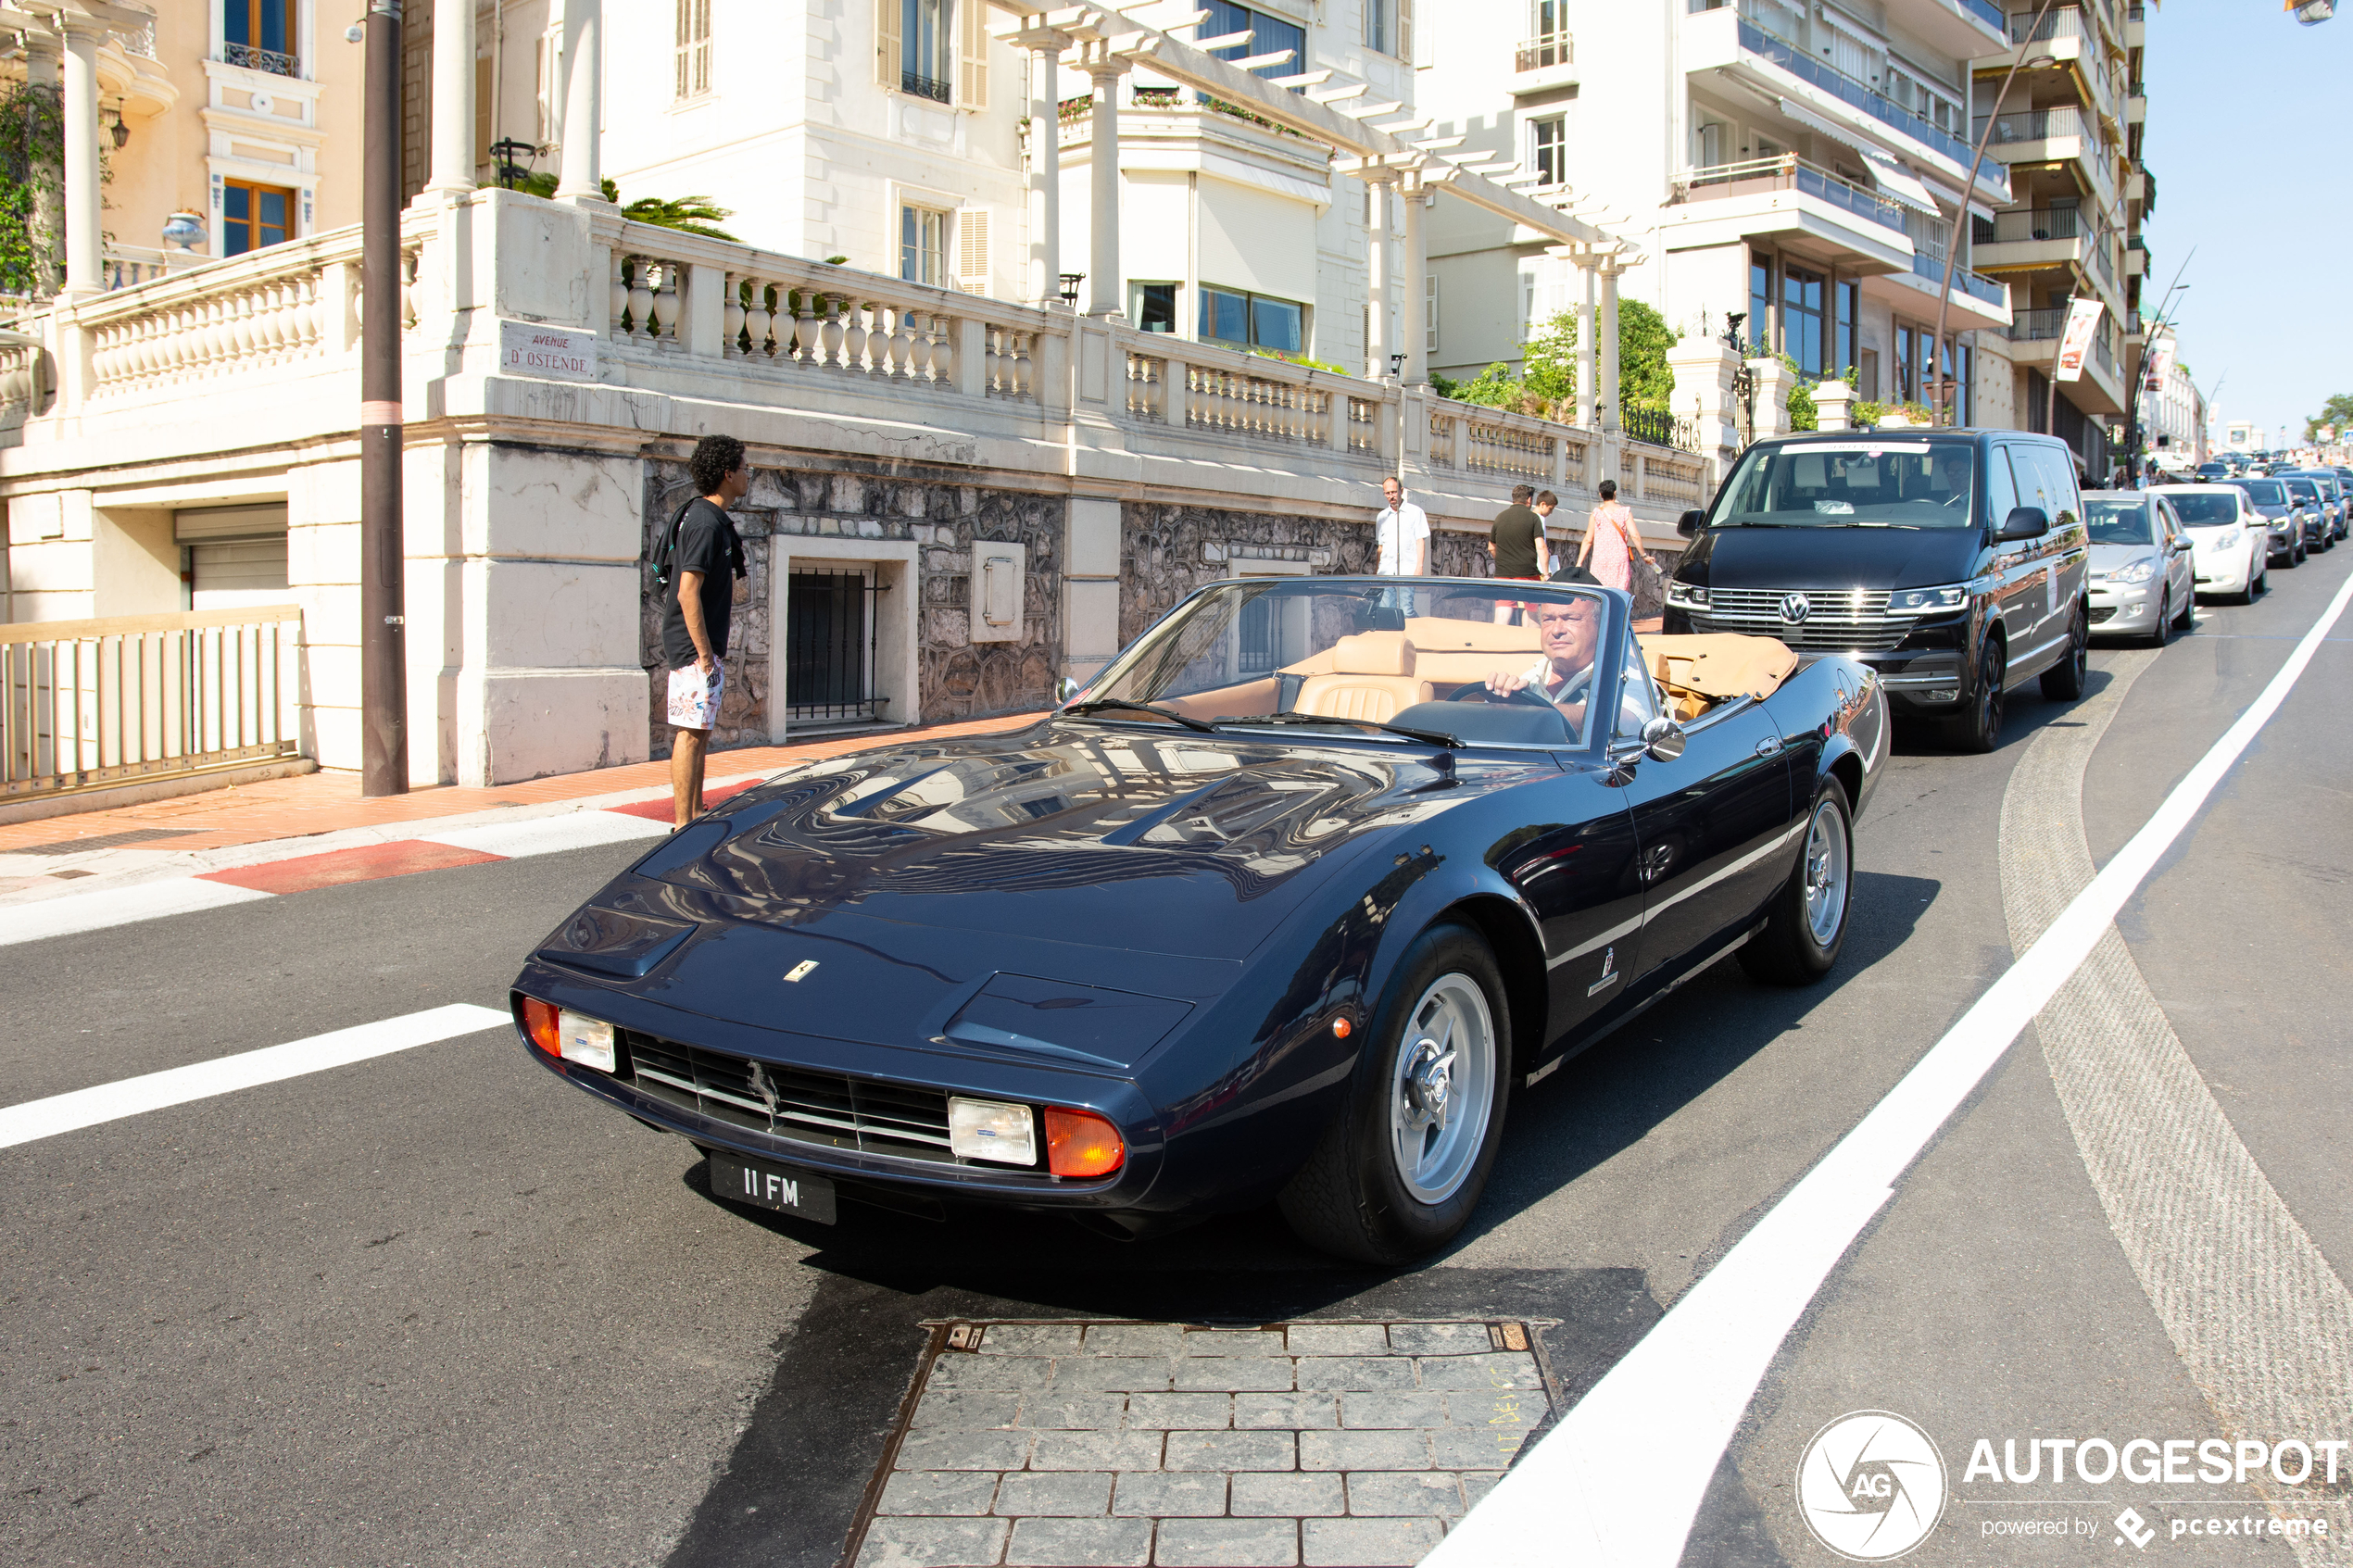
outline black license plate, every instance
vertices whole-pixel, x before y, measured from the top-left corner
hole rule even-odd
[[[808,1173],[714,1150],[709,1157],[711,1190],[717,1197],[789,1213],[824,1223],[836,1222],[835,1188],[829,1179]]]

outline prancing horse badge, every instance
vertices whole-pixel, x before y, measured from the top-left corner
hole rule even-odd
[[[1612,984],[1618,978],[1614,969],[1614,946],[1605,949],[1604,958],[1601,977],[1588,988],[1588,997],[1594,996]]]

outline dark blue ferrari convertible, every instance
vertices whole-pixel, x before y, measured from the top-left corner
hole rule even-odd
[[[1767,982],[1808,984],[1837,963],[1849,911],[1853,820],[1868,799],[1888,741],[1887,705],[1869,670],[1835,655],[1805,663],[1777,640],[1738,635],[1636,636],[1622,593],[1531,583],[1313,577],[1219,582],[1188,597],[1042,722],[1007,734],[909,743],[787,771],[674,834],[598,894],[532,954],[513,987],[517,1027],[543,1063],[585,1091],[706,1150],[715,1195],[831,1223],[840,1200],[940,1214],[970,1202],[1056,1211],[1126,1236],[1273,1198],[1306,1241],[1350,1258],[1396,1263],[1441,1247],[1464,1226],[1487,1181],[1512,1096],[1729,953]]]

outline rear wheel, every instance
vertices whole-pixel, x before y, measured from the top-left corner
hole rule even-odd
[[[1769,984],[1800,985],[1817,983],[1835,965],[1846,930],[1851,884],[1851,824],[1844,789],[1835,779],[1825,779],[1816,792],[1801,858],[1773,905],[1765,927],[1739,950],[1740,962],[1753,977]]]
[[[2005,710],[2004,679],[2007,667],[2001,641],[1989,635],[1982,643],[1978,671],[1968,711],[1950,721],[1950,742],[1956,750],[1982,754],[1992,751],[1997,743]]]
[[[1444,923],[1424,933],[1403,961],[1385,994],[1353,1072],[1347,1099],[1305,1164],[1279,1196],[1278,1204],[1294,1232],[1313,1246],[1340,1256],[1379,1264],[1407,1263],[1447,1244],[1466,1224],[1485,1186],[1498,1147],[1510,1089],[1504,992],[1492,952],[1476,932]]]
[[[2061,662],[2041,675],[2041,687],[2045,699],[2071,702],[2082,696],[2088,677],[2089,621],[2087,608],[2078,600],[2071,617],[2069,647]],[[2165,621],[2161,617],[2157,637],[2161,640],[2165,634]]]

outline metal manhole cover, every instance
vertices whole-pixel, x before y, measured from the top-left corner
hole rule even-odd
[[[970,1564],[1411,1564],[1499,1477],[1555,1395],[1535,1331],[1518,1321],[1310,1321],[1242,1328],[1129,1322],[962,1321],[937,1323],[848,1545],[858,1568],[937,1568]]]

